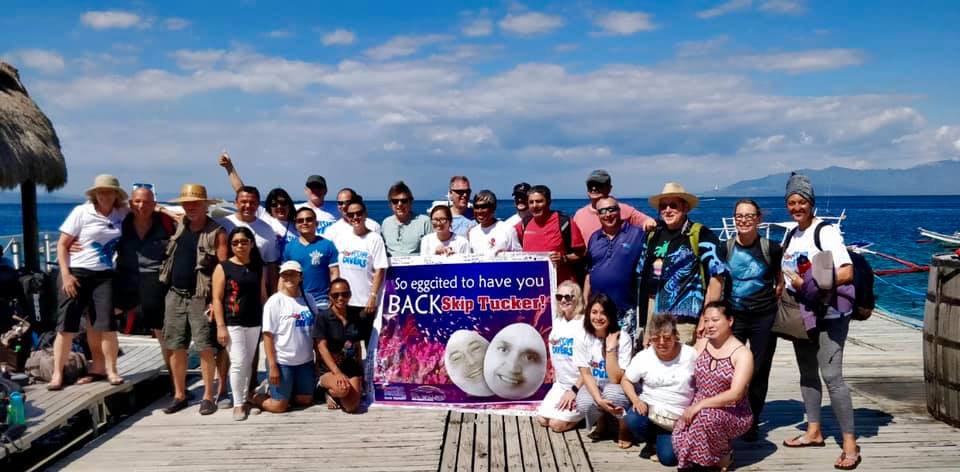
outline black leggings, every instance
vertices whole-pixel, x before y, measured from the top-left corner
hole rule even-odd
[[[734,313],[733,335],[741,342],[745,344],[749,341],[749,347],[753,355],[754,367],[748,391],[748,397],[753,415],[754,426],[760,423],[760,415],[764,406],[768,390],[768,380],[776,347],[777,337],[771,330],[777,312],[775,310],[767,314],[757,313]]]

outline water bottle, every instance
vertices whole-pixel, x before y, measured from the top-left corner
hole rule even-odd
[[[10,397],[7,414],[7,421],[8,425],[25,425],[25,409],[22,392],[13,392]]]

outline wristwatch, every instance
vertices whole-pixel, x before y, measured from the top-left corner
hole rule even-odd
[[[572,385],[570,389],[575,395],[578,394],[579,388],[575,385],[576,384]]]

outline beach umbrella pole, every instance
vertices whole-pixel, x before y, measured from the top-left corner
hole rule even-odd
[[[39,247],[38,230],[37,207],[36,184],[34,180],[29,180],[20,183],[21,198],[23,246],[23,253],[24,267],[31,272],[37,272],[40,270],[39,265]]]

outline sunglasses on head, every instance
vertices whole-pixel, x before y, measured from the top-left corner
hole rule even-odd
[[[467,188],[469,189],[450,189],[450,191],[461,197],[467,196],[471,194],[471,189]]]
[[[392,198],[391,197],[390,202],[395,205],[407,204],[411,202],[413,200],[410,198]]]
[[[574,300],[574,296],[571,294],[556,294],[555,297],[557,301],[570,301]]]
[[[316,218],[312,217],[305,217],[303,218],[296,218],[295,221],[296,224],[305,224],[312,223],[316,221]]]
[[[597,210],[598,214],[603,215],[603,214],[620,212],[618,211],[620,210],[619,206],[611,206],[613,207],[598,208]]]
[[[343,291],[341,292],[331,292],[329,293],[329,297],[333,299],[346,298],[350,298],[352,294],[350,291]]]
[[[663,202],[659,204],[659,210],[662,211],[668,209],[681,210],[682,206],[681,202],[675,201],[668,202]]]
[[[154,185],[150,183],[142,183],[138,182],[132,184],[132,189],[134,190],[142,188],[154,191]]]

